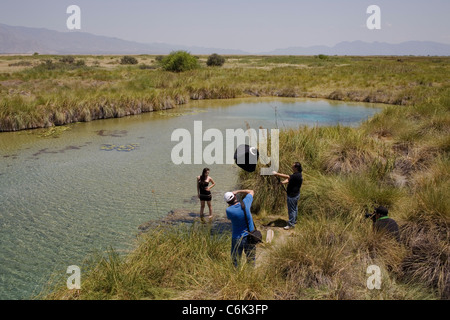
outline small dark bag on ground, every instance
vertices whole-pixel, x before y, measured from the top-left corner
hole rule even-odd
[[[250,229],[248,220],[246,212],[246,208],[245,205],[241,199],[240,204],[241,202],[241,206],[244,211],[244,216],[247,224],[248,230],[247,242],[250,244],[257,244],[261,242],[262,242],[262,234],[258,229],[257,231],[256,227],[254,223],[254,231],[251,231],[250,233]]]

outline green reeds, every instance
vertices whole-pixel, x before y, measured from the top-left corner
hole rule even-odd
[[[70,103],[71,97],[75,96],[74,103],[81,99],[88,101],[85,105],[90,111],[66,120],[71,121],[88,121],[98,119],[100,105],[95,97],[100,95],[120,106],[114,112],[106,113],[107,117],[135,114],[138,108],[123,106],[125,102],[140,104],[140,98],[156,90],[163,98],[165,106],[186,103],[191,99],[226,99],[251,95],[263,96],[327,98],[338,100],[387,103],[402,105],[412,105],[432,100],[437,96],[448,95],[446,76],[449,70],[449,58],[442,58],[438,64],[433,58],[404,57],[401,62],[389,57],[329,57],[322,59],[315,57],[233,57],[228,60],[241,62],[218,68],[203,68],[176,74],[158,69],[155,61],[153,65],[155,69],[141,69],[137,66],[123,66],[117,63],[112,67],[87,67],[91,64],[79,65],[61,62],[64,58],[53,56],[27,57],[36,66],[17,72],[0,74],[0,93],[5,102],[0,105],[0,131],[7,131],[54,125],[49,118],[56,108],[55,101],[62,102],[69,114],[78,114],[81,105]],[[28,112],[30,116],[26,119],[16,104],[7,100],[16,95],[25,95],[29,97],[28,106],[40,110],[36,113]],[[390,134],[398,128],[386,124],[379,124],[386,132],[381,134]],[[85,60],[93,59],[98,62],[98,57],[72,57]],[[414,139],[412,127],[410,133],[405,135],[404,139]],[[437,118],[432,126],[437,127],[443,123]],[[141,112],[151,111],[152,107],[141,108]],[[135,99],[128,100],[124,97],[131,96]],[[22,64],[27,58],[20,57]]]
[[[165,227],[153,229],[139,237],[136,247],[131,253],[125,256],[119,254],[112,249],[103,254],[92,256],[85,266],[80,290],[75,292],[65,289],[63,283],[53,283],[43,292],[52,292],[43,297],[50,299],[183,299],[268,299],[273,293],[266,286],[265,276],[245,265],[238,269],[233,266],[230,256],[231,239],[229,234],[212,234],[210,228],[204,225],[196,224],[189,226]]]

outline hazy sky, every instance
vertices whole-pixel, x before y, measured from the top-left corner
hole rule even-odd
[[[173,44],[245,50],[249,52],[259,52],[295,46],[327,45],[331,46],[339,42],[357,40],[396,43],[412,40],[423,40],[450,43],[450,0],[314,0],[220,0],[167,0],[161,1],[142,0],[0,0],[0,23],[17,26],[40,27],[67,32],[66,21],[69,16],[66,12],[67,6],[75,4],[81,8],[81,31],[90,33],[146,43],[155,42],[163,42]],[[381,8],[381,30],[369,30],[366,26],[366,20],[370,15],[366,13],[368,6],[375,4]]]

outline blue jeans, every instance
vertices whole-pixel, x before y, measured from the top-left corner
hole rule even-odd
[[[287,201],[288,213],[289,219],[288,224],[290,227],[294,227],[297,221],[298,211],[298,201],[300,197],[300,193],[299,195],[295,197],[291,197],[287,196]]]
[[[232,239],[231,250],[231,255],[233,262],[234,266],[237,267],[242,255],[242,253],[244,250],[246,255],[247,261],[247,263],[251,263],[253,266],[255,265],[256,247],[254,244],[249,244],[247,240],[247,236],[246,236],[239,239]]]

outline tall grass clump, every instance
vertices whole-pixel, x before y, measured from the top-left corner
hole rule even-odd
[[[286,282],[286,287],[279,292],[280,298],[285,299],[433,299],[433,294],[419,286],[415,287],[402,284],[398,281],[402,260],[405,255],[405,249],[394,240],[372,233],[368,224],[362,224],[358,221],[344,223],[341,219],[331,219],[319,215],[315,218],[306,220],[299,226],[299,230],[289,237],[285,244],[270,255],[266,272],[275,274]],[[377,265],[381,270],[381,290],[368,290],[366,285],[368,276],[366,270],[369,265]]]
[[[65,289],[62,283],[52,283],[43,291],[42,296],[48,299],[175,299],[264,299],[270,297],[271,291],[264,285],[266,276],[257,273],[245,264],[237,270],[231,262],[230,253],[231,238],[229,234],[211,233],[211,229],[203,225],[195,224],[191,226],[162,227],[153,229],[146,234],[140,236],[134,250],[126,256],[120,255],[113,250],[93,256],[85,263],[81,290],[75,292]]]

